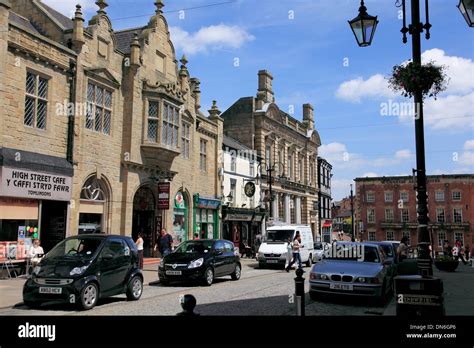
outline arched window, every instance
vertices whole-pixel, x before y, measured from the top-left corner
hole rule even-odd
[[[79,223],[78,234],[94,233],[103,233],[107,232],[108,226],[108,205],[110,200],[108,187],[104,179],[99,179],[95,176],[92,176],[87,179],[82,187],[80,196],[79,219]]]

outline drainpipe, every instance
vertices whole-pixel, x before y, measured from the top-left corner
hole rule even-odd
[[[73,159],[74,137],[74,130],[76,102],[75,92],[76,82],[76,72],[77,74],[76,64],[74,60],[70,60],[70,67],[68,71],[69,96],[69,106],[73,106],[68,108],[68,118],[67,141],[67,151],[66,158],[69,163],[73,164]]]

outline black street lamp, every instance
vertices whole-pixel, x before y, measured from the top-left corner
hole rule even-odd
[[[284,175],[284,166],[281,162],[277,162],[272,165],[267,166],[267,164],[265,164],[265,170],[267,174],[268,178],[267,179],[267,184],[269,185],[269,189],[270,201],[269,199],[270,207],[270,217],[273,217],[273,205],[272,203],[274,199],[273,196],[272,186],[273,182],[272,173],[276,171],[277,171],[277,166],[281,166],[282,170],[277,172],[282,173],[282,175],[278,176],[278,178],[282,184],[286,181],[286,177]],[[262,165],[262,162],[258,167],[257,170],[257,180],[259,179],[258,175],[259,175]]]
[[[362,0],[361,5],[359,9],[359,15],[351,21],[348,21],[356,39],[359,46],[362,47],[366,47],[371,45],[376,29],[378,23],[377,16],[372,16],[367,13],[367,9],[364,4],[364,1]]]
[[[458,7],[461,12],[467,23],[470,27],[474,27],[474,0],[460,0]]]
[[[353,193],[352,184],[350,185],[351,189],[350,193],[351,207],[351,234],[352,234],[351,238],[352,242],[355,242],[355,233],[354,214],[354,198]]]

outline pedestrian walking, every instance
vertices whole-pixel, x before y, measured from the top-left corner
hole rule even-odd
[[[288,237],[287,244],[287,253],[285,266],[285,270],[291,262],[292,258],[292,246],[291,237]]]
[[[140,269],[143,269],[143,258],[144,246],[143,233],[139,231],[137,240],[135,242],[138,252],[139,264]]]
[[[465,265],[468,263],[465,259],[464,256],[464,252],[463,250],[461,241],[458,239],[455,244],[455,252],[456,254],[455,259],[459,261],[460,259]]]
[[[299,232],[297,232],[295,237],[292,243],[292,254],[293,258],[289,264],[285,269],[288,273],[292,265],[296,262],[298,262],[298,269],[302,269],[302,262],[300,253],[301,241],[301,236]]]
[[[162,228],[160,237],[157,242],[155,246],[155,250],[158,248],[162,257],[164,257],[171,253],[173,240],[171,236],[167,232],[165,228]]]
[[[401,240],[400,244],[397,250],[397,253],[398,259],[400,262],[406,259],[408,255],[408,250],[409,248],[408,243],[408,239],[405,235]]]

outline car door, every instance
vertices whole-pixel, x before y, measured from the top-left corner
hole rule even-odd
[[[99,266],[101,274],[100,277],[100,282],[101,292],[106,293],[114,293],[119,291],[122,287],[128,271],[131,256],[130,249],[121,239],[116,238],[112,238],[107,240],[105,245],[99,257]]]
[[[213,249],[214,257],[214,267],[215,275],[218,276],[222,275],[226,273],[226,266],[227,268],[226,262],[225,245],[223,241],[216,241],[214,245],[214,251]]]
[[[230,242],[224,241],[225,247],[226,267],[225,273],[226,271],[226,274],[230,274],[234,272],[236,263],[235,260],[236,259],[233,247],[233,244]]]

